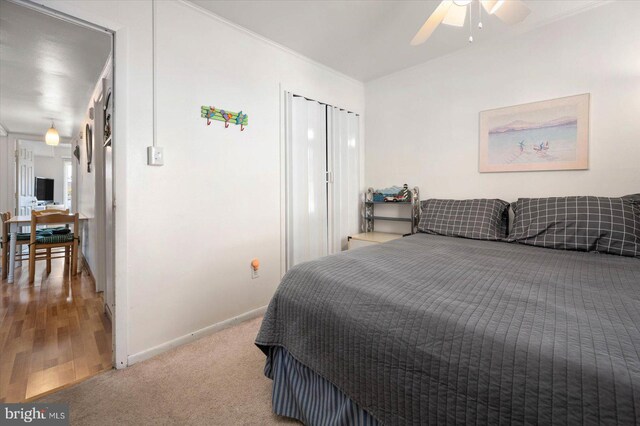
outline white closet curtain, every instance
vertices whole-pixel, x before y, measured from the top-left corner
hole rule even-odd
[[[295,265],[346,249],[348,235],[359,232],[360,213],[359,117],[355,114],[286,92],[285,99],[286,192],[287,218],[287,270]]]
[[[326,105],[287,93],[285,102],[286,112],[285,123],[287,146],[287,205],[288,209],[287,226],[288,241],[287,248],[287,268],[291,267],[302,262],[309,261],[328,254],[328,221],[326,172],[327,168]]]

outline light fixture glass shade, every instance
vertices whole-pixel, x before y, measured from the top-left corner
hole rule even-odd
[[[47,145],[56,146],[59,144],[59,134],[52,123],[51,127],[47,132],[45,136],[45,141]]]

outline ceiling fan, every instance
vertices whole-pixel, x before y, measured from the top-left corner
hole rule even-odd
[[[424,43],[436,29],[440,23],[453,26],[461,27],[465,25],[467,13],[467,9],[471,7],[472,3],[478,2],[479,12],[479,17],[478,28],[482,29],[482,24],[481,17],[483,8],[488,14],[497,16],[504,22],[508,24],[515,24],[524,20],[530,14],[530,9],[520,0],[443,0],[425,22],[412,40],[410,44],[414,46]],[[471,15],[469,12],[469,24],[471,29]],[[474,41],[471,34],[468,41]]]

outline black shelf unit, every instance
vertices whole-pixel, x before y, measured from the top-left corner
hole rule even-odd
[[[396,202],[378,201],[365,201],[365,204],[373,204],[396,205],[411,205],[414,203],[410,202]]]

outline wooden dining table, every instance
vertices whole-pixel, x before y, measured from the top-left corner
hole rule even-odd
[[[20,228],[24,226],[31,226],[31,215],[26,215],[24,216],[15,216],[6,221],[9,226],[10,241],[9,258],[9,263],[7,279],[8,283],[13,283],[14,279],[16,248],[17,234]],[[81,213],[79,213],[79,221],[80,225],[89,218]],[[75,233],[80,233],[80,230],[74,230]],[[82,228],[81,225],[78,227]]]

